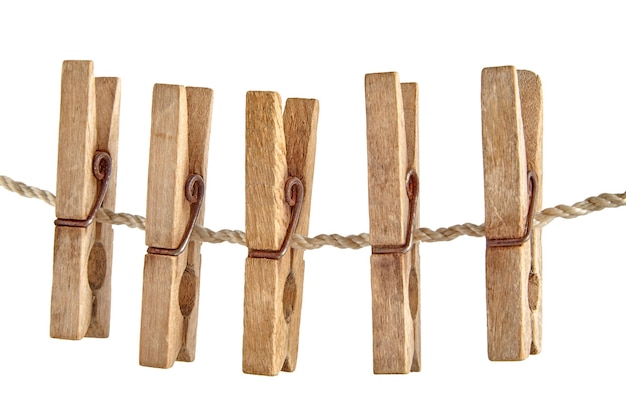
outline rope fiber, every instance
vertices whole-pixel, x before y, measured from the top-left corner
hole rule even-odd
[[[544,209],[535,215],[534,228],[542,228],[556,218],[571,219],[605,209],[626,206],[626,193],[616,194],[603,193],[597,196],[591,197],[570,206],[562,205]],[[336,234],[323,234],[310,238],[294,234],[291,245],[292,248],[310,250],[328,246],[344,249],[359,249],[369,246],[369,234],[363,233],[356,235],[343,236]],[[484,237],[484,224],[478,225],[468,223],[433,230],[426,228],[419,228],[414,231],[415,240],[423,242],[435,242],[450,241],[462,236]],[[210,243],[218,243],[227,242],[246,246],[246,236],[243,231],[235,230],[225,230],[213,231],[202,226],[196,225],[192,235],[192,239]],[[38,199],[52,206],[56,205],[56,196],[52,193],[14,180],[6,176],[0,175],[0,186],[23,197]],[[99,208],[96,218],[98,222],[116,225],[125,225],[131,228],[145,230],[145,218],[141,216],[123,213],[116,213],[108,209]]]

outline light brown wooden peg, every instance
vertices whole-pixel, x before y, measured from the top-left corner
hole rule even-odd
[[[365,87],[367,126],[369,210],[370,222],[370,241],[372,246],[371,267],[373,340],[373,368],[375,374],[404,373],[420,370],[419,254],[417,245],[411,246],[407,239],[414,232],[410,227],[410,204],[407,191],[408,172],[413,169],[417,178],[418,144],[418,124],[417,85],[413,83],[400,85],[398,73],[366,74]],[[414,227],[417,227],[418,222],[416,201]]]
[[[540,236],[532,229],[534,215],[533,206],[535,211],[539,208],[541,199],[542,119],[541,90],[538,78],[530,72],[517,72],[513,66],[484,69],[482,75],[482,104],[483,150],[485,185],[485,234],[487,239],[486,264],[488,335],[488,352],[490,360],[523,360],[532,352],[538,352],[541,344],[541,322],[540,269],[541,265]],[[531,190],[533,181],[530,172],[535,174],[535,188]]]
[[[109,170],[108,185],[101,206],[113,210],[115,203],[120,95],[120,83],[118,78],[94,78],[92,61],[64,61],[62,75],[57,180],[57,196],[51,308],[50,335],[55,338],[80,339],[84,337],[107,337],[109,333],[113,231],[111,226],[98,223],[93,219],[103,183],[95,179],[93,166],[97,150],[100,155],[108,154]]]
[[[246,100],[246,233],[249,252],[245,266],[243,355],[242,368],[245,373],[265,375],[275,375],[282,371],[293,371],[296,367],[302,300],[302,290],[304,271],[303,251],[287,249],[284,255],[274,260],[254,252],[271,253],[283,247],[293,209],[286,203],[286,184],[289,177],[299,178],[303,186],[302,204],[295,233],[306,234],[308,230],[315,153],[316,131],[319,108],[317,100],[308,99],[288,99],[283,116],[280,95],[274,92],[248,92]]]
[[[175,360],[192,361],[195,356],[200,268],[200,242],[190,241],[189,245],[180,247],[193,217],[195,205],[190,204],[185,191],[192,173],[205,179],[212,107],[213,90],[201,88],[186,88],[182,86],[156,84],[153,93],[152,121],[147,201],[146,232],[146,244],[149,248],[145,258],[140,341],[140,365],[163,368],[171,367]],[[204,208],[202,204],[196,219],[202,219]]]

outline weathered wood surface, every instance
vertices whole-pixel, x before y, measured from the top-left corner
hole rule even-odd
[[[398,246],[405,243],[409,218],[409,203],[407,195],[407,173],[410,168],[417,170],[418,150],[418,124],[417,85],[413,83],[400,85],[398,73],[379,73],[366,75],[365,88],[367,123],[368,179],[370,227],[370,241],[373,247],[384,246]],[[421,369],[420,348],[419,279],[419,249],[416,245],[408,253],[384,254],[371,254],[371,267],[373,346],[373,367],[376,374],[417,372]]]
[[[246,235],[249,250],[278,250],[283,243],[291,215],[291,210],[285,199],[285,184],[289,176],[299,177],[304,187],[304,198],[296,233],[306,235],[308,231],[319,103],[314,99],[288,99],[283,115],[280,96],[274,92],[248,92],[246,106]],[[302,290],[304,271],[303,250],[290,250],[279,260],[247,257],[245,267],[243,358],[242,367],[245,373],[268,375],[277,375],[281,370],[292,371],[296,368],[302,300]]]
[[[482,100],[485,215],[485,233],[487,240],[517,238],[524,235],[529,211],[529,193],[528,170],[535,170],[541,182],[541,153],[542,127],[540,84],[535,76],[528,72],[517,72],[514,67],[484,68],[482,76]],[[532,352],[539,352],[541,344],[541,301],[540,268],[541,264],[540,235],[534,231],[531,240],[518,245],[506,247],[488,246],[486,252],[487,305],[489,354],[490,360],[523,360]],[[538,185],[538,209],[541,203],[541,183]]]
[[[213,95],[212,90],[201,88],[186,88],[182,86],[158,84],[154,86],[153,100],[146,225],[146,246],[162,248],[177,248],[181,242],[191,215],[191,205],[184,194],[189,174],[199,174],[206,179],[211,114]],[[140,343],[140,364],[151,367],[170,368],[176,360],[191,361],[195,359],[201,257],[200,252],[201,243],[192,240],[180,255],[147,254],[145,258]],[[204,204],[198,218],[199,222],[203,220]]]
[[[111,157],[111,173],[108,188],[102,206],[114,210],[115,204],[120,98],[120,81],[116,78],[94,78],[92,61],[64,61],[62,73],[58,155],[56,216],[61,219],[86,220],[96,201],[100,186],[93,173],[93,162],[96,151],[106,151]],[[84,337],[108,337],[110,327],[111,283],[113,233],[111,225],[94,222],[87,227],[55,226],[50,335],[55,338],[80,339]]]

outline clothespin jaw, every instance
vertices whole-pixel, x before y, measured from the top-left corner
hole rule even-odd
[[[413,243],[414,230],[419,224],[418,195],[419,189],[418,168],[418,89],[415,83],[400,84],[398,73],[377,73],[365,75],[365,87],[367,126],[369,212],[370,220],[370,240],[372,247],[371,270],[373,335],[373,365],[375,374],[405,373],[421,370],[420,348],[419,253],[418,246]]]
[[[192,240],[191,233],[195,224],[202,221],[204,209],[203,203],[213,97],[213,93],[210,89],[158,84],[154,86],[146,219],[146,244],[149,248],[145,257],[140,344],[140,365],[163,368],[170,368],[175,360],[193,361],[195,357],[200,269],[201,260],[200,249],[201,242]]]
[[[115,204],[120,96],[120,82],[118,78],[94,78],[92,61],[64,61],[62,73],[57,179],[57,192],[51,309],[50,337],[75,340],[85,337],[108,337],[110,324],[111,270],[112,266],[113,234],[112,227],[95,221],[96,212],[101,207],[114,210]]]
[[[303,250],[290,249],[290,241],[293,233],[306,235],[308,231],[319,106],[317,99],[288,99],[283,113],[279,93],[251,91],[247,93],[246,102],[246,234],[249,253],[245,265],[243,355],[242,368],[245,373],[265,375],[275,375],[282,371],[294,371],[296,366],[301,313],[304,270]]]
[[[541,351],[541,232],[533,228],[534,213],[541,208],[542,154],[542,103],[541,84],[539,78],[529,71],[518,71],[513,67],[484,68],[482,75],[482,107],[485,214],[487,305],[488,329],[488,350],[490,361],[522,360]]]

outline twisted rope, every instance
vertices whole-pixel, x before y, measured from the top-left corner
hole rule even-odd
[[[570,206],[560,205],[542,210],[535,215],[535,228],[542,228],[556,218],[571,219],[605,209],[626,206],[626,193],[618,194],[603,193],[597,196],[591,197]],[[322,234],[311,238],[298,235],[293,236],[291,248],[310,250],[328,246],[345,249],[359,249],[369,246],[369,234],[362,233],[357,235],[342,236],[337,234]],[[461,236],[484,237],[484,224],[478,225],[467,223],[435,230],[420,228],[415,230],[414,235],[415,239],[422,242],[434,242],[451,241]],[[246,237],[244,232],[237,230],[226,230],[214,231],[196,224],[192,235],[193,239],[211,243],[218,243],[227,242],[246,246]],[[56,205],[56,196],[50,192],[15,181],[8,177],[0,175],[0,185],[6,189],[28,198],[35,198],[52,206]],[[122,213],[116,213],[108,209],[100,208],[96,218],[98,222],[120,225],[145,230],[145,218],[137,215]]]

